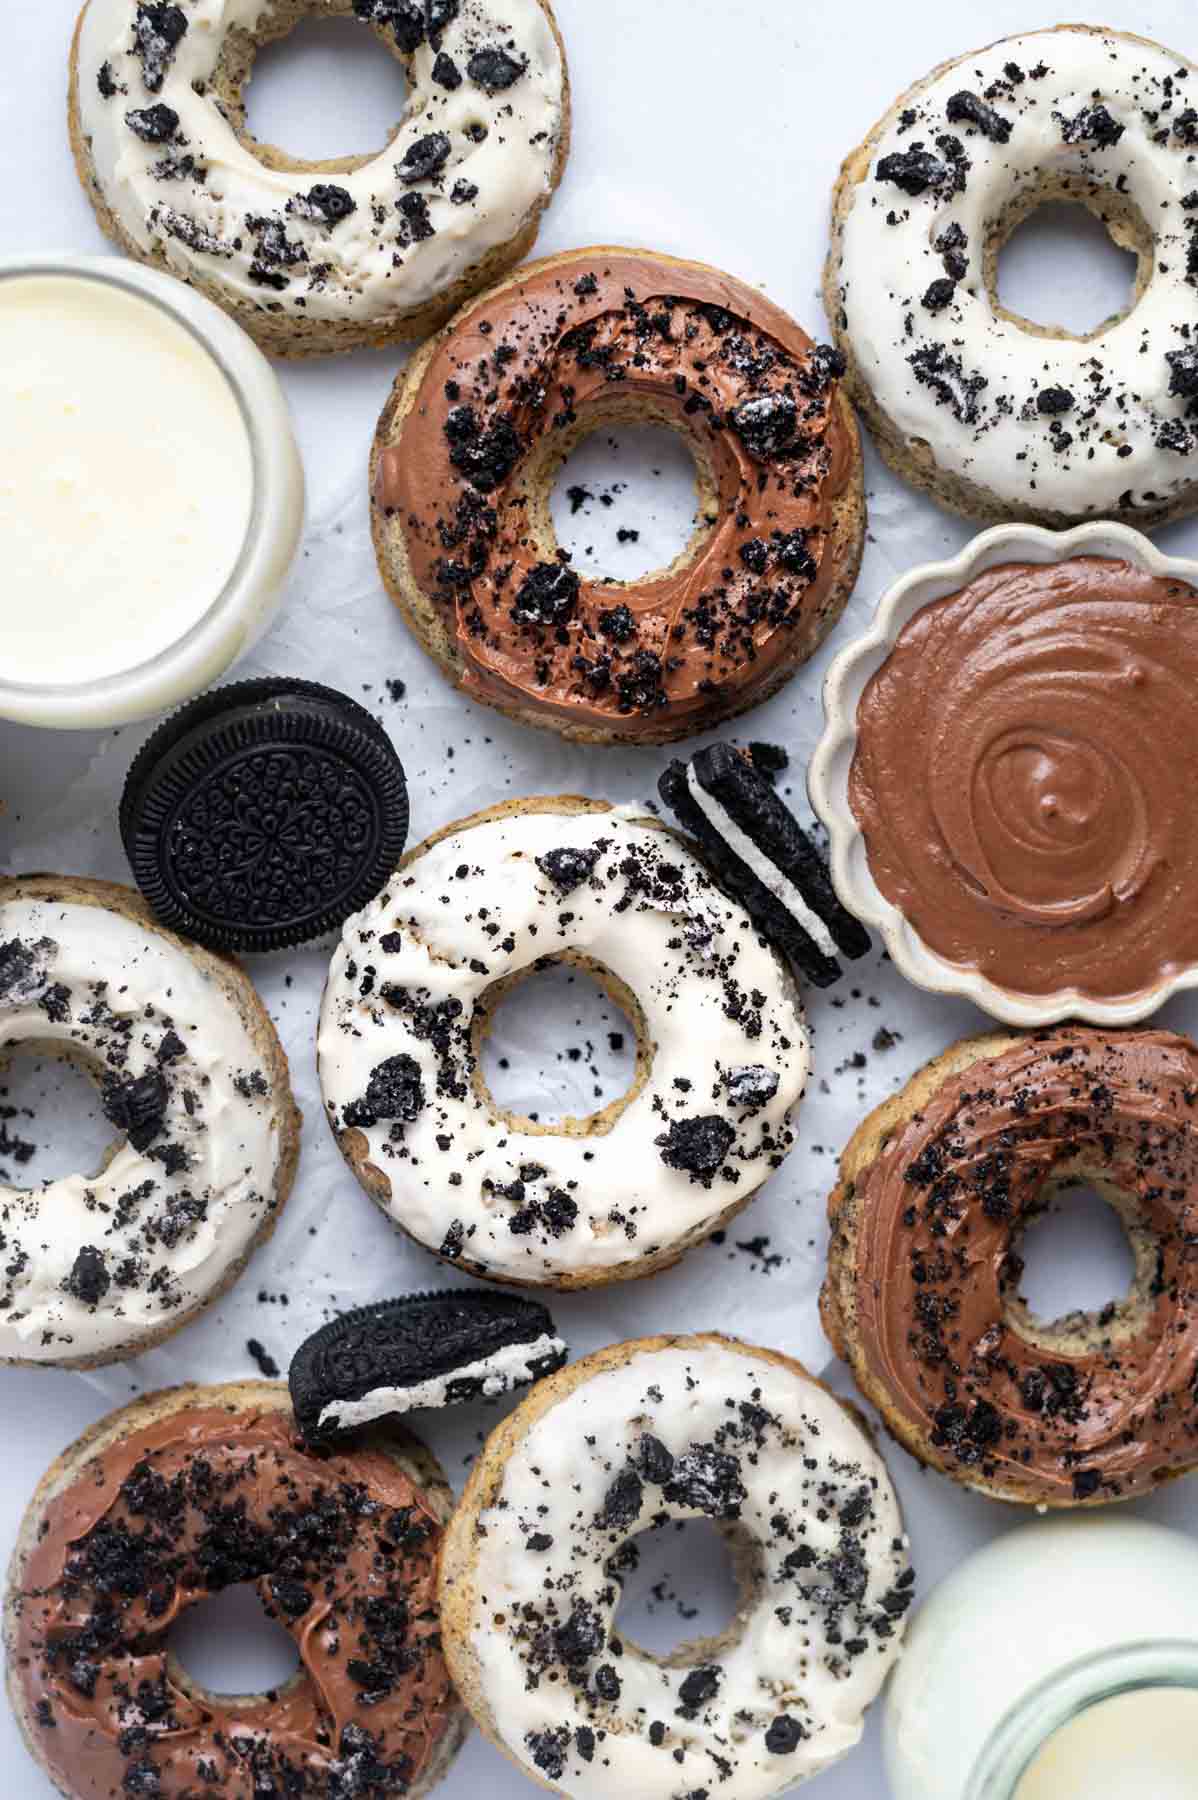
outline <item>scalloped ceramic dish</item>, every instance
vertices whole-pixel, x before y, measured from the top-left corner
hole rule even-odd
[[[1198,965],[1183,968],[1155,986],[1126,998],[1104,1001],[1082,995],[1075,987],[1033,996],[998,986],[974,968],[946,960],[930,949],[903,914],[878,889],[869,866],[864,837],[848,802],[848,778],[857,743],[857,706],[870,679],[884,663],[902,630],[922,607],[957,591],[982,572],[1012,560],[1048,564],[1085,554],[1125,559],[1153,575],[1170,577],[1198,587],[1198,561],[1166,556],[1138,531],[1115,523],[1091,522],[1062,533],[1018,524],[996,526],[976,536],[955,559],[919,567],[899,579],[882,598],[870,630],[843,650],[830,666],[824,685],[825,727],[808,771],[810,803],[829,831],[832,879],[840,899],[860,920],[879,931],[896,966],[912,984],[929,991],[968,998],[999,1021],[1027,1028],[1075,1018],[1110,1027],[1143,1020],[1177,992],[1198,986]]]

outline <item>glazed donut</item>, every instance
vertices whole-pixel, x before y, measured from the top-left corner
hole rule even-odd
[[[165,3],[88,0],[79,19],[71,60],[70,134],[78,172],[102,228],[126,253],[183,278],[233,315],[267,351],[286,357],[338,351],[398,338],[420,338],[442,323],[467,296],[527,255],[564,166],[571,122],[564,52],[548,0],[194,0]],[[257,51],[306,19],[343,16],[363,21],[402,65],[411,91],[403,118],[379,154],[310,162],[258,142],[247,127],[244,96]]]
[[[98,1083],[103,1114],[121,1136],[96,1174],[73,1173],[31,1190],[0,1184],[0,1215],[5,1253],[0,1294],[0,1360],[84,1368],[139,1354],[165,1339],[225,1290],[270,1231],[291,1188],[299,1147],[300,1116],[292,1098],[285,1055],[261,1001],[238,965],[165,932],[133,890],[74,877],[24,876],[0,880],[0,1055],[23,1046],[76,1063]]]
[[[512,717],[584,742],[667,742],[697,732],[765,700],[811,655],[841,613],[857,576],[865,519],[859,437],[837,377],[842,362],[754,289],[711,268],[658,254],[594,247],[551,257],[522,269],[468,307],[407,365],[380,420],[372,457],[373,529],[383,580],[417,638],[456,686]],[[688,546],[667,570],[631,583],[580,578],[558,547],[548,503],[557,473],[579,441],[601,427],[627,421],[664,423],[681,433],[696,460],[699,522]]]
[[[830,1200],[831,1240],[822,1304],[827,1334],[895,1436],[919,1459],[972,1488],[1005,1500],[1057,1507],[1133,1498],[1198,1462],[1198,1294],[1192,1274],[1198,1219],[1198,1046],[1166,1031],[1106,1031],[1064,1026],[1027,1035],[1000,1032],[960,1042],[929,1064],[858,1128],[841,1158],[840,1181]],[[1036,1318],[1019,1295],[1018,1233],[1062,1189],[1080,1183],[1097,1189],[1121,1215],[1136,1259],[1130,1294],[1096,1314],[1072,1314],[1051,1323]]]
[[[850,388],[886,460],[900,475],[959,513],[994,522],[1020,518],[1058,527],[1097,515],[1150,526],[1184,515],[1198,505],[1198,353],[1193,332],[1198,265],[1196,174],[1198,74],[1187,60],[1149,40],[1100,27],[1062,26],[999,42],[941,66],[903,95],[845,162],[834,197],[832,244],[824,282],[827,312],[848,362]],[[1023,218],[1050,200],[1084,205],[1139,262],[1130,306],[1083,337],[1016,316],[997,299],[997,261],[1003,245]]]
[[[424,1795],[440,1777],[462,1741],[462,1721],[440,1648],[435,1600],[435,1560],[451,1499],[444,1476],[419,1441],[397,1429],[345,1452],[315,1456],[297,1439],[283,1384],[248,1382],[159,1392],[112,1413],[65,1452],[44,1476],[25,1515],[10,1570],[5,1619],[9,1696],[29,1751],[68,1800],[105,1796],[220,1797]],[[301,1666],[287,1684],[263,1694],[237,1696],[207,1691],[191,1678],[167,1645],[171,1628],[190,1606],[229,1585],[253,1581],[266,1611],[294,1638]]]
[[[570,1289],[652,1274],[735,1215],[784,1157],[794,1138],[788,1116],[802,1095],[810,1054],[795,984],[739,906],[722,895],[686,845],[652,821],[576,797],[541,797],[505,803],[451,825],[408,853],[386,891],[348,922],[330,968],[318,1032],[319,1073],[330,1124],[357,1178],[393,1221],[448,1263],[493,1280]],[[588,972],[622,1007],[638,1034],[636,1074],[628,1093],[595,1114],[549,1126],[509,1114],[493,1101],[480,1074],[480,1053],[496,1004],[528,973],[562,961]]]
[[[482,1730],[530,1776],[555,1792],[597,1800],[622,1792],[647,1800],[718,1793],[730,1800],[765,1800],[835,1762],[861,1738],[863,1715],[900,1652],[904,1618],[915,1591],[898,1504],[882,1460],[847,1407],[787,1356],[710,1335],[645,1339],[608,1348],[545,1379],[492,1435],[475,1464],[443,1546],[440,1589],[444,1646],[454,1682]],[[727,1632],[657,1659],[614,1631],[622,1579],[640,1532],[699,1517],[713,1521],[728,1539],[742,1589],[739,1614]]]

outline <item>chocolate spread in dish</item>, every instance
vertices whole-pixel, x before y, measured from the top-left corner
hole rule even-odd
[[[857,711],[858,740],[848,788],[875,882],[933,951],[953,963],[974,967],[1000,987],[1033,995],[1074,988],[1089,998],[1108,1000],[1140,994],[1198,957],[1198,592],[1183,583],[1147,574],[1125,561],[1084,555],[1053,565],[1012,564],[996,568],[915,614],[866,688]]]
[[[1030,1035],[1019,1045],[949,1076],[888,1140],[852,1186],[854,1228],[852,1324],[854,1359],[867,1391],[931,1447],[933,1461],[961,1478],[996,1483],[1030,1501],[1056,1504],[1133,1497],[1198,1461],[1198,1050],[1188,1039],[1160,1031],[1110,1032],[1064,1027]],[[1014,1249],[1019,1232],[1060,1182],[1108,1179],[1156,1247],[1130,1301],[1092,1316],[1082,1349],[1012,1311],[1022,1267]]]
[[[767,691],[780,662],[811,653],[826,628],[844,558],[829,551],[833,503],[848,487],[855,463],[856,437],[837,398],[843,361],[753,290],[716,272],[627,253],[597,254],[537,270],[480,302],[435,349],[413,407],[375,467],[375,503],[401,518],[413,577],[438,606],[461,659],[466,690],[504,704],[528,704],[593,724],[616,723],[628,737],[660,725],[660,712],[700,717],[718,695]],[[582,579],[565,561],[544,561],[527,529],[553,481],[553,440],[573,447],[580,422],[608,423],[617,416],[671,422],[690,439],[712,474],[719,501],[696,541],[671,570],[628,585]]]
[[[254,1800],[269,1793],[311,1800],[407,1790],[427,1765],[452,1717],[452,1696],[440,1648],[434,1578],[440,1527],[425,1500],[391,1458],[375,1448],[319,1458],[298,1444],[289,1412],[240,1413],[213,1406],[177,1411],[99,1453],[47,1506],[40,1535],[25,1564],[10,1661],[39,1751],[65,1792]],[[255,1580],[264,1605],[293,1636],[301,1659],[297,1676],[272,1693],[247,1699],[198,1693],[166,1652],[171,1626],[188,1606],[226,1585]]]

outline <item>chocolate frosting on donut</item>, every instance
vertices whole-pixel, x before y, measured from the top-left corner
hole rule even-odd
[[[1132,996],[1198,959],[1198,700],[1198,592],[1181,582],[1151,576],[1125,561],[1087,556],[1045,566],[1015,563],[994,569],[915,615],[862,695],[849,795],[877,885],[935,952],[955,963],[976,967],[999,986],[1035,995],[1073,986],[1096,1000]]]
[[[1065,1027],[1031,1035],[1014,1047],[947,1077],[854,1181],[853,1350],[868,1391],[949,1473],[1017,1493],[1026,1500],[1059,1504],[1135,1496],[1198,1459],[1198,1048],[1185,1038],[1162,1031],[1100,1032]],[[1015,1298],[1021,1268],[1012,1242],[1055,1181],[1106,1179],[1123,1194],[1155,1244],[1156,1258],[1127,1301],[1103,1310],[1084,1333],[1073,1318],[1068,1331],[1039,1326]]]
[[[289,1412],[236,1413],[213,1406],[175,1412],[101,1452],[50,1505],[24,1569],[12,1664],[41,1754],[65,1792],[256,1799],[267,1794],[338,1800],[343,1796],[409,1791],[447,1728],[452,1706],[435,1609],[435,1561],[441,1530],[426,1501],[390,1457],[374,1448],[320,1458],[301,1449]],[[170,1628],[187,1606],[224,1586],[255,1579],[264,1605],[293,1636],[302,1662],[297,1676],[272,1694],[245,1700],[195,1693],[165,1651]]]
[[[827,626],[843,558],[828,554],[834,500],[849,484],[856,457],[856,435],[838,394],[839,352],[817,347],[781,310],[740,283],[713,270],[632,254],[595,255],[544,265],[478,303],[434,349],[415,405],[376,465],[375,502],[402,515],[412,574],[439,608],[462,659],[466,689],[501,704],[529,704],[636,736],[650,730],[663,708],[682,718],[709,710],[716,695],[767,692],[782,660],[811,653]],[[619,416],[677,424],[711,473],[718,500],[698,539],[671,571],[628,585],[581,580],[565,561],[544,561],[529,532],[530,519],[543,525],[556,459],[553,438],[572,448],[583,421],[609,422]]]

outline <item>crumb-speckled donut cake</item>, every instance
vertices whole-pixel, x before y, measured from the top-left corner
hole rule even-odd
[[[440,1591],[444,1645],[457,1688],[482,1729],[534,1782],[579,1800],[606,1800],[619,1792],[650,1800],[720,1794],[731,1800],[767,1800],[833,1764],[860,1739],[865,1712],[898,1656],[914,1586],[898,1504],[883,1462],[851,1410],[788,1357],[715,1335],[645,1339],[609,1347],[545,1379],[491,1437],[475,1463],[442,1552]],[[657,1658],[615,1630],[623,1577],[640,1534],[690,1520],[710,1520],[727,1539],[740,1587],[740,1607],[727,1631]]]
[[[371,461],[373,533],[383,579],[416,637],[455,686],[513,718],[588,744],[674,742],[765,701],[813,653],[840,616],[856,580],[866,526],[860,440],[840,379],[843,359],[748,284],[716,269],[659,253],[601,246],[557,254],[523,267],[467,306],[403,370],[380,420]],[[629,423],[662,425],[679,432],[695,460],[698,504],[690,541],[668,567],[628,582],[606,580],[573,566],[554,533],[549,499],[560,468],[587,434]]]
[[[318,1036],[319,1073],[329,1122],[354,1174],[390,1219],[449,1264],[490,1279],[525,1285],[581,1287],[654,1274],[736,1214],[784,1159],[795,1138],[791,1115],[803,1092],[809,1061],[807,1033],[794,980],[743,909],[721,892],[687,843],[637,812],[565,795],[514,800],[452,824],[410,852],[378,898],[348,922],[329,969]],[[495,1008],[517,981],[552,963],[567,963],[590,975],[620,1006],[637,1034],[636,1070],[629,1090],[596,1113],[549,1124],[513,1114],[496,1104],[482,1076],[480,1054]]]
[[[1184,516],[1198,504],[1198,348],[1194,334],[1198,278],[1198,70],[1182,56],[1144,38],[1098,26],[1064,25],[1000,41],[942,65],[903,94],[845,163],[834,195],[832,244],[824,281],[827,312],[848,363],[849,386],[884,456],[898,473],[955,510],[990,522],[1024,519],[1055,527],[1102,516],[1146,527]],[[1069,202],[1088,208],[1138,261],[1132,300],[1085,336],[1018,317],[997,298],[998,256],[1015,227],[1044,202]]]
[[[129,255],[182,277],[232,314],[268,352],[295,357],[426,335],[471,293],[527,254],[565,163],[571,121],[564,49],[547,0],[86,0],[71,58],[70,134],[79,174],[103,230]],[[401,65],[410,92],[400,121],[379,153],[307,162],[255,139],[246,121],[245,94],[258,50],[308,19],[342,17],[370,30]]]
[[[38,875],[0,880],[0,1065],[20,1047],[76,1063],[97,1083],[102,1112],[116,1136],[99,1170],[72,1172],[31,1190],[0,1183],[5,1255],[0,1281],[0,1361],[92,1367],[150,1349],[188,1321],[232,1284],[254,1248],[269,1235],[291,1187],[299,1148],[300,1118],[291,1094],[286,1059],[268,1014],[239,965],[163,930],[134,891],[82,878]]]

